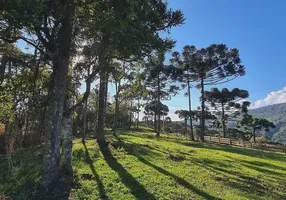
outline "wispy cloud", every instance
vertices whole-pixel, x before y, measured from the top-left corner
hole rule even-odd
[[[281,103],[285,103],[286,101],[286,87],[285,87],[282,89],[277,91],[273,91],[268,94],[265,98],[254,102],[251,106],[252,109],[261,107],[269,105]]]

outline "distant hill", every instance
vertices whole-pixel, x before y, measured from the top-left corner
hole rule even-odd
[[[258,117],[265,118],[272,122],[276,125],[276,128],[266,133],[266,135],[272,139],[275,142],[286,144],[286,103],[281,103],[283,104],[276,104],[259,108],[255,109],[249,110],[249,114],[253,115],[254,117]],[[233,121],[229,121],[227,126],[230,128],[235,128],[237,123]],[[199,121],[197,122],[193,122],[194,125],[199,125]],[[207,127],[209,123],[212,123],[210,121],[206,120]],[[181,121],[182,123],[185,121]],[[188,123],[189,125],[189,120]]]
[[[250,112],[248,113],[256,117],[259,117],[268,119],[268,120],[273,122],[276,126],[276,128],[267,133],[267,137],[268,135],[273,141],[286,144],[286,103],[281,103],[283,104],[276,104],[259,108],[248,111]]]

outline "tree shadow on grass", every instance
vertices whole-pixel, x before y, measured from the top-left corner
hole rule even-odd
[[[104,145],[99,145],[102,153],[109,167],[113,170],[120,176],[123,183],[129,188],[131,193],[136,199],[141,200],[139,199],[146,200],[154,200],[156,199],[154,195],[150,193],[145,189],[143,185],[142,185],[125,169],[124,168],[113,156],[108,146]]]
[[[265,185],[265,182],[259,178],[250,176],[247,176],[238,171],[234,171],[232,167],[219,167],[214,165],[214,163],[208,163],[210,164],[206,164],[205,168],[215,173],[216,175],[214,177],[216,181],[221,182],[228,186],[228,187],[235,188],[242,192],[244,192],[244,196],[248,198],[255,199],[259,198],[260,196],[262,200],[264,196],[268,196],[270,195],[276,199],[283,199],[283,196],[276,191],[273,190],[269,185]]]
[[[203,197],[207,199],[221,199],[217,197],[215,197],[199,189],[191,184],[185,180],[167,171],[162,168],[151,163],[142,157],[137,155],[138,159],[138,160],[147,165],[155,169],[161,173],[167,176],[174,178],[177,182],[177,183],[186,188],[194,192],[198,195]]]
[[[178,184],[192,191],[198,195],[207,199],[221,199],[217,197],[215,197],[199,189],[188,182],[182,178],[179,177],[171,173],[160,167],[155,165],[152,163],[148,161],[138,154],[134,153],[134,151],[131,151],[129,146],[125,143],[118,137],[117,138],[122,147],[129,153],[137,157],[139,161],[140,161],[146,165],[147,165],[153,168],[159,172],[167,176],[171,177],[176,180]]]
[[[86,161],[89,165],[92,172],[94,176],[98,186],[100,197],[100,198],[107,199],[107,198],[103,184],[99,177],[99,176],[96,171],[93,164],[94,162],[91,158],[85,143],[83,143],[84,149],[85,149],[86,157],[87,158]]]
[[[236,154],[248,156],[262,158],[266,158],[281,161],[286,161],[286,155],[284,155],[280,153],[273,153],[255,149],[243,148],[224,145],[213,144],[209,143],[193,142],[188,142],[182,141],[184,142],[176,141],[178,143],[187,146],[195,148],[201,148],[210,150],[216,150],[220,151],[233,153]]]
[[[257,161],[251,161],[241,160],[241,162],[251,165],[259,167],[264,167],[276,170],[285,171],[286,171],[286,167],[284,167],[280,166],[265,162]]]

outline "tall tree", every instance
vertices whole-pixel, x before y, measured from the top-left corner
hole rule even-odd
[[[45,150],[43,168],[43,176],[42,180],[45,188],[49,188],[53,182],[57,179],[59,172],[60,144],[60,137],[62,129],[63,114],[67,85],[67,77],[71,52],[73,31],[74,9],[74,0],[54,1],[13,1],[5,1],[1,8],[3,9],[1,13],[1,39],[11,42],[15,42],[18,40],[23,40],[41,52],[43,59],[50,63],[53,71],[48,105],[46,113],[45,138]]]
[[[223,137],[226,137],[226,132],[227,118],[232,114],[237,114],[234,112],[241,107],[239,103],[235,103],[241,100],[249,97],[249,95],[248,91],[235,88],[234,89],[230,91],[226,88],[223,88],[221,91],[217,88],[213,88],[209,91],[205,91],[205,98],[211,105],[213,107],[218,110],[220,111],[216,113],[221,116],[221,121],[222,127]]]
[[[154,121],[156,121],[155,132],[157,137],[161,136],[160,135],[161,127],[161,100],[167,100],[169,99],[179,91],[179,87],[174,84],[172,84],[172,78],[176,77],[178,72],[171,66],[165,65],[164,62],[165,55],[162,53],[158,53],[158,55],[150,57],[147,63],[145,64],[147,65],[144,73],[146,77],[145,81],[145,85],[147,89],[149,92],[148,98],[156,102],[156,111],[154,114]]]
[[[124,0],[120,1],[109,1],[107,4],[105,1],[95,2],[96,7],[95,11],[87,7],[84,9],[83,16],[86,17],[88,16],[89,20],[83,20],[87,23],[84,36],[88,42],[87,45],[95,49],[94,53],[98,60],[97,62],[101,71],[100,77],[102,81],[100,85],[98,123],[98,143],[105,143],[104,132],[104,116],[105,108],[104,94],[106,97],[108,74],[110,74],[111,64],[115,59],[123,62],[131,62],[143,58],[155,49],[167,49],[174,44],[172,40],[160,38],[159,31],[166,31],[173,27],[181,24],[184,20],[182,13],[180,10],[174,11],[168,8],[166,3],[162,0],[148,1],[131,1]],[[96,30],[96,34],[94,34],[94,30]],[[98,8],[99,12],[96,12]]]
[[[187,69],[192,76],[193,80],[200,83],[196,86],[201,89],[201,109],[202,113],[200,123],[201,123],[200,138],[203,142],[205,131],[205,92],[205,86],[218,84],[230,81],[239,76],[243,76],[245,73],[245,69],[241,62],[239,55],[239,51],[236,49],[230,49],[224,44],[214,44],[206,48],[198,49],[194,46],[185,46],[181,55],[179,52],[173,53],[173,59],[186,69]]]

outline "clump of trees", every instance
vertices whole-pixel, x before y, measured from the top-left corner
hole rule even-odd
[[[194,46],[185,46],[181,54],[178,52],[174,52],[173,55],[172,62],[176,64],[180,68],[184,70],[188,76],[191,76],[193,81],[197,83],[197,88],[199,88],[201,92],[201,106],[200,135],[200,140],[204,141],[205,129],[205,85],[215,85],[227,82],[232,80],[237,77],[245,75],[245,67],[242,65],[238,49],[230,49],[224,44],[213,44],[206,48],[198,49]]]
[[[170,30],[171,27],[177,26],[183,23],[184,17],[181,11],[169,9],[166,2],[160,0],[150,1],[90,1],[84,2],[71,0],[57,1],[1,1],[1,21],[0,38],[4,53],[1,59],[1,102],[5,103],[5,113],[1,109],[1,122],[5,124],[7,141],[15,137],[16,133],[23,128],[19,120],[14,120],[20,118],[44,128],[40,138],[44,139],[45,145],[42,184],[48,190],[59,177],[67,174],[72,178],[72,167],[71,158],[73,117],[75,112],[84,105],[86,114],[87,108],[86,103],[90,94],[91,84],[94,80],[99,80],[97,120],[97,140],[100,145],[105,145],[105,121],[108,104],[108,83],[115,68],[119,68],[116,63],[128,63],[129,66],[149,56],[154,52],[169,50],[175,43],[170,39],[161,37],[159,33]],[[79,82],[86,82],[86,91],[82,97],[78,98]],[[26,44],[30,50],[20,52],[16,47],[18,40]],[[29,94],[27,88],[23,88],[23,93],[19,93],[19,88],[25,80],[33,95]],[[31,79],[19,80],[26,73],[31,74]],[[21,116],[24,105],[28,107],[24,113],[29,117]],[[46,80],[38,81],[43,72]],[[40,117],[33,119],[34,113],[40,113]],[[34,108],[39,108],[42,112],[36,112]],[[33,105],[39,100],[39,107]],[[113,77],[118,83],[118,76]],[[39,93],[37,87],[42,87]],[[33,110],[32,114],[28,114]]]

